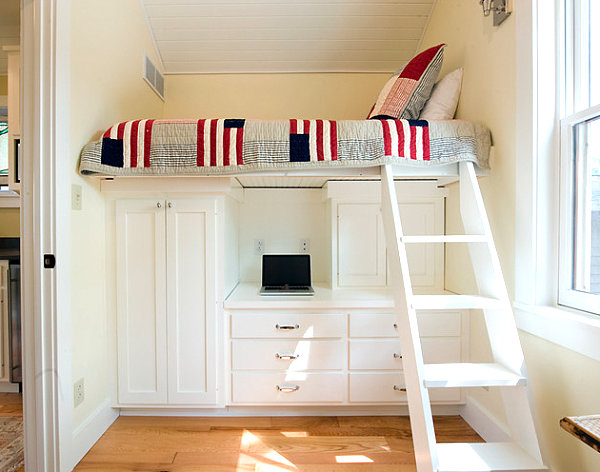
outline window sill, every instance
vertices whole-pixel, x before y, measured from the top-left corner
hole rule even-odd
[[[20,195],[9,191],[0,191],[0,208],[20,208]]]
[[[596,360],[600,361],[600,316],[570,309],[546,306],[537,306],[520,303],[514,303],[516,323],[519,329],[549,341]]]

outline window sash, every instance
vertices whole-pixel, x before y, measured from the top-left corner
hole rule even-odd
[[[581,271],[576,275],[583,278],[586,265],[583,258],[587,252],[581,251],[575,255],[574,247],[587,247],[591,241],[587,241],[591,236],[591,228],[583,222],[579,227],[575,219],[576,214],[587,214],[591,199],[591,185],[585,184],[575,189],[575,180],[576,172],[586,173],[584,166],[591,164],[576,158],[581,149],[576,149],[577,143],[576,130],[578,125],[600,117],[600,104],[569,116],[561,121],[561,148],[560,169],[561,179],[560,186],[559,251],[558,304],[600,315],[600,295],[593,294],[573,289],[575,270]]]

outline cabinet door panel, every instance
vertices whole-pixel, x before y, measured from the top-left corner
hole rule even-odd
[[[116,212],[117,220],[117,318],[118,340],[118,388],[119,402],[140,404],[163,403],[167,401],[166,341],[165,262],[165,217],[164,210],[158,208],[156,200],[130,200],[117,202]]]
[[[386,253],[382,222],[378,204],[339,204],[338,209],[338,283],[340,287],[361,286],[386,286]]]
[[[167,292],[168,318],[168,356],[169,390],[168,399],[170,403],[216,403],[216,348],[215,309],[216,305],[215,286],[215,201],[175,200],[167,203]]]

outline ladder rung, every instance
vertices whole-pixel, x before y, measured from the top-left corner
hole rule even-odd
[[[521,471],[544,471],[549,470],[528,454],[516,444],[507,442],[508,443],[437,443],[437,449],[439,461],[438,472],[498,472]]]
[[[461,387],[481,387],[504,386],[524,386],[527,382],[526,378],[510,370],[499,364],[475,363],[451,363],[447,364],[426,364],[424,367],[424,380],[425,386],[429,388],[436,387],[444,387],[448,388]]]
[[[404,236],[400,238],[403,243],[484,243],[488,242],[488,238],[483,235],[418,235],[416,236]]]
[[[412,304],[414,309],[418,310],[429,309],[495,309],[504,308],[502,301],[498,299],[473,295],[414,295]]]

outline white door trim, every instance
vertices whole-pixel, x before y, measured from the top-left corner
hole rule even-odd
[[[68,438],[72,435],[71,341],[70,327],[69,250],[70,229],[69,225],[70,153],[69,146],[70,0],[21,0],[22,15],[21,42],[21,120],[23,176],[22,191],[21,244],[23,328],[23,363],[25,451],[25,470],[42,472],[65,470],[70,451]],[[43,254],[56,254],[57,263],[55,269],[44,269]]]

